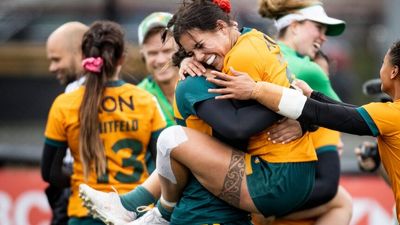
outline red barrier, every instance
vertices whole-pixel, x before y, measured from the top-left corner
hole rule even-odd
[[[14,168],[7,168],[3,169],[0,169],[0,225],[48,225],[51,217],[49,206],[46,198],[44,192],[46,185],[41,179],[39,170],[36,168],[26,168],[22,169]]]
[[[50,210],[45,196],[43,191],[46,185],[41,179],[39,170],[36,168],[21,169],[15,168],[4,168],[0,170],[0,225],[48,225],[50,220]],[[378,176],[343,176],[340,183],[348,190],[353,197],[353,217],[351,225],[375,225],[390,224],[392,214],[393,196],[389,187]]]

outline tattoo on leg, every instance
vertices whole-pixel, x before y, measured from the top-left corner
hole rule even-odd
[[[237,151],[232,151],[231,159],[228,171],[224,180],[222,190],[218,197],[230,204],[236,207],[239,207],[242,181],[245,174],[245,166],[244,157],[245,153]]]

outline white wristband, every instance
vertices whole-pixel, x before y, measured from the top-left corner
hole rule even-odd
[[[281,99],[278,106],[279,110],[278,113],[284,116],[292,119],[296,119],[301,116],[307,97],[305,96],[301,93],[293,89],[285,88],[283,90]]]

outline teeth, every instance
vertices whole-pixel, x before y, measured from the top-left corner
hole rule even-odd
[[[213,55],[206,61],[206,64],[211,65],[214,61],[216,57],[217,56]]]
[[[313,46],[318,49],[322,48],[320,47],[322,46],[318,43],[314,43]]]

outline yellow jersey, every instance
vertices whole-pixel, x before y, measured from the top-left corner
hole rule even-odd
[[[121,193],[126,193],[145,181],[149,175],[146,167],[145,156],[151,136],[159,132],[166,126],[166,122],[155,98],[149,93],[131,84],[126,83],[122,81],[115,81],[109,83],[105,89],[101,102],[99,112],[99,125],[100,137],[103,142],[106,156],[106,174],[100,177],[97,176],[93,168],[89,173],[87,184],[97,190],[107,192],[111,191],[111,186],[113,186]],[[71,187],[72,193],[69,201],[68,212],[68,216],[80,217],[89,215],[87,211],[82,205],[81,199],[78,196],[78,190],[79,184],[84,183],[83,170],[79,152],[79,132],[80,127],[79,118],[79,110],[85,89],[82,85],[80,88],[73,92],[62,94],[56,98],[50,110],[45,131],[46,143],[54,146],[68,146],[74,159],[73,168],[73,173],[71,179]]]
[[[400,220],[400,167],[399,169],[400,161],[400,124],[398,121],[400,114],[400,100],[396,100],[395,102],[380,103],[371,103],[358,108],[357,109],[358,111],[367,123],[374,136],[378,137],[377,138],[379,152],[383,166],[387,172],[391,182],[393,192],[395,196],[397,216],[398,220]]]
[[[292,75],[288,68],[286,63],[281,54],[279,45],[272,39],[266,35],[254,29],[245,31],[239,38],[234,46],[225,56],[223,72],[229,74],[231,67],[238,71],[244,72],[250,75],[256,81],[266,81],[286,87],[290,86],[289,80],[291,79]],[[314,161],[318,159],[309,133],[304,134],[302,137],[287,144],[273,143],[268,140],[267,132],[264,131],[250,138],[248,152],[253,155],[257,155],[269,162],[299,162]]]

